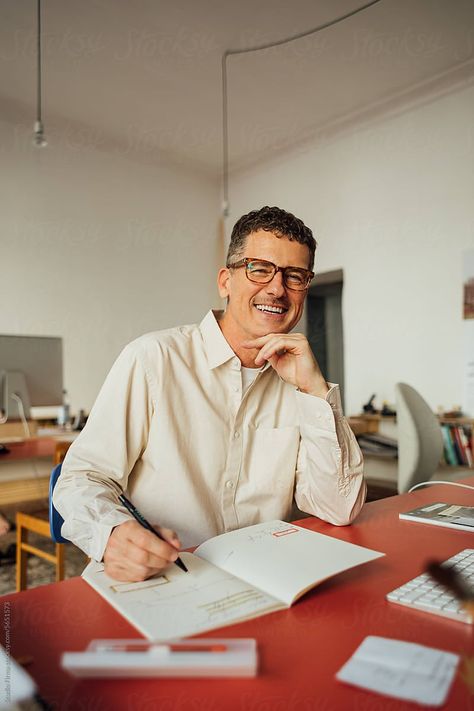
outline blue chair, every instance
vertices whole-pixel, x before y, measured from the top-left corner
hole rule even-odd
[[[19,511],[16,514],[17,538],[16,563],[16,586],[17,592],[28,588],[27,573],[27,555],[34,555],[54,564],[56,569],[56,581],[64,580],[64,548],[61,544],[70,542],[61,535],[61,528],[64,521],[52,504],[52,494],[56,483],[61,471],[61,464],[57,464],[52,471],[49,484],[49,505],[48,509],[29,514]],[[55,544],[53,554],[29,542],[29,533],[34,533],[45,538],[51,538]]]
[[[53,492],[56,484],[61,472],[62,464],[60,463],[53,468],[50,478],[49,487],[49,516],[50,532],[52,540],[56,543],[69,543],[68,539],[65,539],[61,534],[61,530],[64,520],[57,510],[55,508],[53,504]]]

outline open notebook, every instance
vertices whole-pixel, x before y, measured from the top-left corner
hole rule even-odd
[[[377,558],[384,554],[280,521],[271,521],[217,536],[200,545],[193,553],[179,553],[189,572],[185,573],[173,564],[161,574],[139,583],[119,583],[105,575],[103,563],[91,562],[83,572],[83,578],[93,587],[132,624],[148,638],[163,640],[192,635],[289,607],[303,594],[326,579],[340,572]]]

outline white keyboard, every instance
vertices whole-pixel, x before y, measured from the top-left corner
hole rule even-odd
[[[428,574],[422,574],[409,581],[386,595],[386,600],[411,608],[428,612],[472,625],[474,621],[473,617],[466,612],[456,598],[442,585],[433,580]],[[470,588],[474,589],[474,549],[465,549],[444,562],[443,567],[451,567],[462,576]]]

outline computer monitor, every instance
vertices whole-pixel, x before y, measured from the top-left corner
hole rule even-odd
[[[23,415],[29,418],[29,406],[50,406],[61,405],[63,400],[63,357],[62,338],[56,337],[0,335],[0,407],[3,411],[3,419],[23,419]],[[24,413],[20,412],[23,406]]]

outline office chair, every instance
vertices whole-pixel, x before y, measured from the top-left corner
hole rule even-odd
[[[443,439],[440,424],[430,407],[417,391],[406,383],[396,383],[396,390],[398,435],[398,494],[405,493],[414,485],[423,481],[429,480],[437,469],[443,453]]]
[[[55,508],[53,504],[53,492],[56,484],[61,472],[62,463],[58,463],[53,469],[50,477],[49,488],[49,522],[51,539],[56,543],[66,543],[70,542],[61,535],[61,530],[64,520],[57,510]]]
[[[52,504],[52,492],[61,471],[61,463],[71,442],[57,442],[55,456],[56,465],[52,471],[49,484],[49,509],[29,514],[20,511],[16,513],[17,538],[16,543],[16,591],[26,590],[28,586],[27,575],[27,555],[33,555],[43,559],[55,565],[55,578],[57,582],[64,579],[65,568],[64,543],[70,542],[61,536],[61,528],[63,520]],[[29,542],[30,532],[47,539],[51,538],[55,544],[53,554]]]

